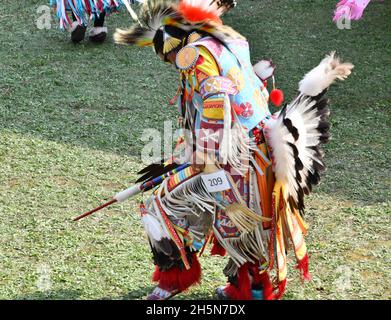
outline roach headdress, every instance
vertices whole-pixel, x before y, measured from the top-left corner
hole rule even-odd
[[[177,50],[189,43],[197,40],[204,35],[210,35],[224,42],[229,38],[242,38],[242,36],[228,26],[223,25],[220,17],[231,9],[236,6],[236,1],[232,0],[182,0],[178,1],[156,0],[145,1],[136,17],[132,14],[133,18],[139,23],[127,30],[118,29],[114,36],[115,42],[121,44],[133,44],[141,47],[150,46],[154,47],[156,53],[165,60],[167,55],[173,50]]]

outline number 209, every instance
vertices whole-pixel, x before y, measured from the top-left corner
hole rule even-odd
[[[208,179],[210,186],[214,187],[217,186],[222,185],[223,183],[223,179],[221,178],[214,178],[212,179]]]

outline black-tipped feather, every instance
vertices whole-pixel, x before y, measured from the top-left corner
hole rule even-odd
[[[173,164],[166,165],[163,163],[157,164],[159,163],[157,163],[149,165],[138,173],[143,175],[136,181],[136,183],[148,181],[152,180],[169,172],[173,170],[174,170],[180,166],[180,164],[172,163]]]
[[[159,163],[154,163],[149,165],[137,173],[140,174],[138,175],[144,174],[148,172],[157,167],[161,167],[163,165],[164,161],[163,160]]]
[[[224,7],[225,11],[226,12],[231,9],[235,7],[237,4],[236,0],[211,0],[211,4],[216,3],[218,3],[217,4],[219,8]]]
[[[290,119],[286,118],[283,121],[284,125],[288,128],[289,132],[291,133],[295,140],[296,142],[299,138],[299,133],[297,128],[293,126],[292,121]]]
[[[288,179],[290,185],[288,189],[289,193],[288,200],[290,208],[298,210],[302,216],[305,208],[304,201],[304,196],[310,194],[314,186],[318,185],[321,179],[320,174],[325,171],[325,166],[323,161],[324,153],[321,147],[330,140],[329,104],[329,100],[324,97],[326,90],[316,97],[302,96],[295,100],[294,105],[285,105],[279,114],[279,118],[282,126],[286,129],[283,134],[282,138],[292,151],[285,150],[291,154],[288,157],[289,161],[293,161],[295,172],[289,173],[295,177],[295,183]],[[293,122],[300,116],[305,120],[304,124],[299,121]],[[306,135],[317,138],[305,140]],[[308,153],[303,152],[303,145]],[[307,132],[302,137],[301,132]],[[288,167],[284,170],[293,170]],[[306,163],[306,168],[303,164]]]
[[[159,266],[159,271],[166,271],[177,265],[181,258],[180,253],[173,241],[168,239],[164,239],[163,241],[160,241],[153,244],[150,241],[151,252],[152,250],[155,265]]]

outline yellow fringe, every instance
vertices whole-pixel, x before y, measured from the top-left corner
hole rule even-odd
[[[228,206],[225,211],[227,215],[234,225],[238,228],[240,232],[245,233],[253,232],[258,225],[258,223],[264,221],[268,219],[256,214],[245,205],[237,203],[233,203]]]
[[[179,46],[181,44],[181,40],[177,39],[172,37],[172,38],[167,39],[164,43],[163,52],[164,54],[168,53]]]

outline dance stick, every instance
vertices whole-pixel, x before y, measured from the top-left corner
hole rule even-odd
[[[108,202],[96,208],[77,217],[72,220],[74,221],[78,221],[115,203],[119,203],[123,202],[128,199],[137,195],[144,191],[146,191],[159,185],[168,177],[178,173],[184,170],[190,166],[190,164],[184,164],[173,170],[167,173],[149,181],[135,185],[127,189],[120,192],[116,195]]]

